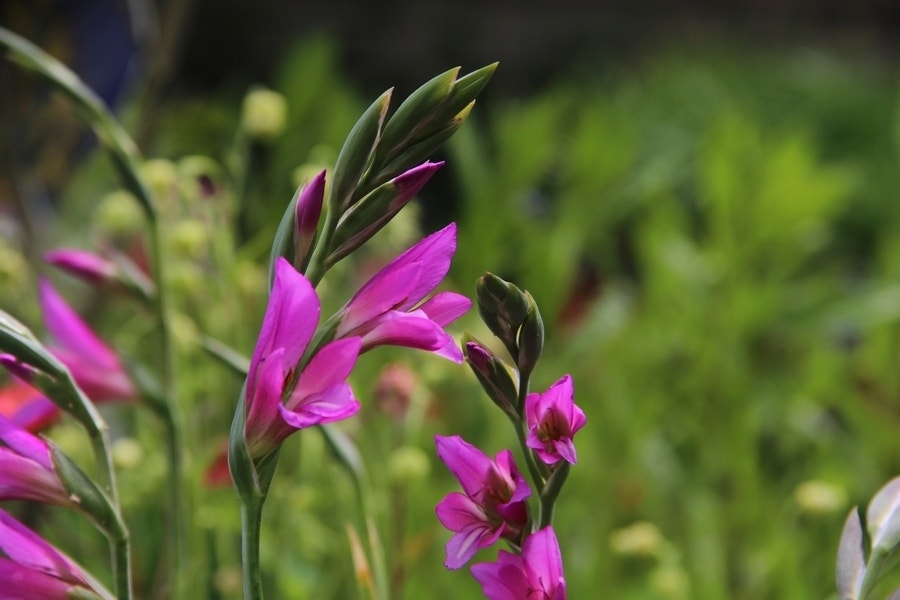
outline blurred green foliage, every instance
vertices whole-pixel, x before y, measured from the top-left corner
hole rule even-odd
[[[867,58],[845,59],[809,49],[738,54],[722,49],[702,55],[669,49],[646,57],[630,71],[601,75],[584,70],[529,98],[491,97],[449,144],[447,189],[429,192],[449,198],[461,233],[452,275],[456,288],[471,295],[476,277],[488,270],[513,281],[536,298],[547,324],[547,346],[532,381],[541,390],[569,371],[589,423],[576,439],[579,457],[557,506],[557,522],[571,598],[674,599],[824,598],[833,593],[834,557],[845,513],[900,471],[900,126],[896,71]],[[289,104],[286,131],[272,143],[250,145],[237,134],[242,90],[225,90],[217,97],[174,101],[162,107],[146,155],[168,159],[156,165],[167,207],[170,272],[177,295],[180,394],[188,421],[193,516],[192,571],[209,599],[240,597],[239,519],[232,490],[204,486],[203,475],[224,443],[241,382],[200,346],[207,334],[250,355],[265,303],[265,260],[279,218],[298,183],[333,162],[341,141],[367,102],[338,72],[335,44],[322,38],[303,43],[286,60],[274,87]],[[364,411],[346,425],[362,449],[375,488],[378,524],[402,598],[480,598],[480,589],[467,573],[443,569],[443,532],[432,507],[457,484],[433,455],[433,434],[461,434],[490,454],[514,445],[514,434],[465,369],[420,353],[380,350],[363,357],[352,379]],[[363,533],[352,485],[311,430],[287,442],[263,520],[264,580],[271,598],[351,598],[356,589],[345,524]],[[117,437],[138,442],[122,449],[122,497],[133,532],[140,596],[152,596],[164,478],[158,427],[146,412],[117,407],[109,414]],[[93,156],[79,170],[40,245],[122,243],[130,233],[110,229],[98,199],[115,188],[109,166]],[[66,292],[122,353],[138,361],[147,356],[147,323],[123,303],[70,284]],[[321,293],[334,309],[380,264],[416,238],[412,206],[350,264],[341,264]],[[96,572],[105,569],[104,543],[72,515],[40,511],[41,530]],[[401,361],[413,370],[416,385],[404,412],[376,402],[378,377],[387,361]],[[20,306],[23,320],[38,323],[18,262],[4,260],[0,272],[3,304]],[[80,459],[77,436],[65,427],[50,434]],[[491,338],[472,313],[462,324],[481,340]],[[198,172],[215,194],[197,192]]]

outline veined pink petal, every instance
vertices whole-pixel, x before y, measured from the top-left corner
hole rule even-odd
[[[39,283],[39,296],[45,323],[50,334],[60,346],[69,350],[74,353],[82,355],[95,364],[113,370],[120,370],[121,366],[117,357],[113,351],[102,342],[56,291],[48,280],[42,278]]]
[[[322,391],[336,384],[344,382],[350,374],[355,364],[361,349],[361,339],[357,337],[335,340],[320,349],[301,373],[290,399],[285,404],[291,411],[305,397]]]
[[[279,405],[279,410],[284,421],[294,429],[300,429],[345,419],[357,413],[360,407],[359,403],[355,398],[349,384],[342,382],[333,385],[318,393],[303,398],[292,411],[283,405]]]
[[[312,286],[304,276],[300,273],[283,257],[279,257],[276,262],[273,285],[256,346],[253,353],[248,373],[248,381],[251,388],[259,362],[274,351],[280,348],[284,349],[283,365],[294,365],[300,360],[314,332],[320,318],[320,303]]]
[[[345,309],[345,315],[337,331],[337,336],[341,337],[351,334],[357,329],[402,304],[423,274],[423,267],[421,263],[410,263],[394,269],[383,270],[371,278],[354,296],[348,303]]]
[[[472,301],[465,296],[452,292],[442,292],[435,295],[422,304],[419,309],[426,313],[430,319],[443,327],[452,322],[467,312],[472,307]]]
[[[464,440],[458,435],[452,436],[435,436],[438,456],[454,475],[462,486],[468,496],[473,497],[483,488],[487,474],[491,471],[493,464],[490,458],[478,449]]]

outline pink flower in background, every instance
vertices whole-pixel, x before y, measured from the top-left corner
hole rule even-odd
[[[49,448],[43,440],[21,428],[5,417],[0,416],[0,500],[30,500],[64,506],[73,504],[56,472],[52,462]]]
[[[45,278],[39,284],[39,297],[45,323],[48,331],[54,343],[47,347],[71,372],[77,384],[91,400],[98,402],[112,400],[126,400],[134,398],[137,393],[132,381],[115,352],[99,339],[89,327],[65,301]]]
[[[43,256],[46,262],[59,268],[64,271],[88,282],[98,284],[109,284],[118,282],[119,270],[115,263],[94,253],[83,250],[63,248],[48,252]]]
[[[574,434],[586,424],[586,418],[583,412],[574,402],[574,390],[571,375],[565,375],[542,394],[538,393],[528,394],[525,401],[526,422],[528,427],[527,446],[533,449],[545,464],[553,465],[563,460],[575,465],[577,457],[573,441]]]
[[[370,279],[344,307],[342,319],[337,331],[337,337],[361,336],[363,352],[380,345],[396,345],[432,351],[458,363],[463,362],[462,354],[452,337],[443,328],[471,308],[471,301],[464,296],[450,292],[439,293],[426,300],[426,296],[434,290],[447,274],[456,246],[456,226],[452,223],[443,229],[427,237],[400,255]]]
[[[495,563],[477,563],[471,567],[472,576],[481,584],[485,596],[490,600],[566,600],[567,595],[561,555],[557,539],[552,527],[549,526],[525,538],[520,556],[501,550]]]
[[[518,470],[511,453],[507,450],[501,451],[493,460],[458,436],[436,436],[437,454],[461,483],[465,493],[454,492],[446,496],[436,507],[436,514],[443,525],[455,533],[447,543],[445,566],[449,569],[459,569],[481,548],[488,547],[502,537],[513,540],[519,537],[528,519],[527,499],[532,492]]]
[[[311,283],[282,257],[276,261],[274,282],[258,340],[249,366],[246,392],[247,414],[245,434],[251,457],[262,458],[279,446],[284,439],[296,430],[347,418],[359,411],[359,404],[346,380],[355,364],[360,350],[360,337],[351,337],[326,344],[314,355],[297,378],[296,385],[288,397],[284,399],[287,384],[305,352],[318,324],[320,313],[320,303]]]
[[[14,519],[4,511],[0,510],[0,591],[0,596],[5,600],[69,600],[76,597],[85,599],[114,600],[112,594],[65,555],[61,553],[35,533]]]

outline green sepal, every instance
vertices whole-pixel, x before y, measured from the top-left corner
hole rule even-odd
[[[369,189],[373,186],[380,185],[394,177],[421,163],[428,158],[461,127],[474,105],[474,101],[465,107],[440,129],[409,145],[393,156],[388,158],[386,163],[373,165],[373,170],[366,174],[362,189]]]
[[[66,453],[50,440],[45,440],[49,448],[51,460],[56,472],[72,502],[88,515],[101,530],[108,532],[121,521],[112,503],[99,487]]]
[[[350,207],[339,220],[331,245],[334,249],[326,260],[326,265],[330,267],[367,241],[385,225],[402,209],[406,202],[397,204],[398,191],[397,186],[390,182],[381,185]]]
[[[39,342],[30,329],[3,310],[0,310],[0,350],[14,356],[18,361],[38,369],[55,378],[60,376],[65,372],[65,367]]]
[[[237,495],[243,503],[253,502],[263,497],[262,490],[256,467],[248,449],[245,435],[247,410],[246,409],[246,381],[240,394],[229,436],[228,463],[234,489]]]
[[[382,94],[361,116],[349,134],[337,158],[333,172],[331,191],[328,200],[328,210],[333,210],[338,216],[349,207],[354,192],[363,174],[369,165],[379,141],[381,130],[390,102],[392,91],[391,88]]]
[[[459,66],[436,76],[422,85],[410,95],[406,99],[386,123],[378,152],[379,156],[389,157],[414,140],[419,138],[422,130],[433,124],[437,110],[449,96],[452,90],[459,71]]]
[[[450,93],[440,107],[435,117],[431,128],[427,127],[423,130],[423,136],[427,136],[442,128],[447,121],[453,119],[467,107],[473,104],[475,100],[490,80],[496,70],[499,63],[495,62],[468,74],[456,80]]]
[[[303,189],[302,185],[295,193],[283,214],[276,232],[270,252],[269,261],[268,281],[270,290],[273,284],[275,273],[275,263],[279,257],[283,257],[293,264],[294,260],[294,224],[296,217],[296,208],[299,197]]]
[[[512,357],[517,358],[518,354],[517,337],[518,331],[528,315],[529,308],[526,296],[518,287],[490,273],[486,273],[476,282],[476,301],[479,313],[483,321],[492,332],[496,336],[502,341]]]
[[[523,379],[527,379],[531,374],[541,355],[543,347],[545,334],[543,321],[536,303],[530,293],[525,290],[524,294],[528,305],[528,313],[520,328],[517,341],[519,350],[517,358],[517,364]]]

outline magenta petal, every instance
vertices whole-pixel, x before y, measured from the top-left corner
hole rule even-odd
[[[557,455],[566,461],[573,465],[577,463],[577,453],[573,442],[571,438],[565,438],[552,442]]]
[[[70,598],[69,592],[73,587],[73,583],[65,581],[54,576],[16,563],[8,559],[0,558],[0,582],[5,582],[2,596],[3,600],[64,600]]]
[[[300,273],[282,256],[276,260],[273,285],[261,329],[248,372],[248,381],[253,382],[258,364],[262,359],[277,349],[284,348],[285,354],[283,361],[285,365],[294,365],[300,360],[317,326],[320,314],[320,303],[312,286],[304,276]]]
[[[432,351],[441,349],[448,342],[448,337],[440,326],[429,319],[420,310],[410,313],[394,311],[390,311],[375,322],[374,327],[363,336],[363,351],[382,345],[394,345]]]
[[[281,416],[285,423],[296,429],[301,429],[337,421],[353,416],[359,410],[360,405],[354,396],[351,387],[346,383],[338,383],[321,392],[305,398],[292,410],[283,405],[279,405]]]
[[[467,312],[472,307],[472,301],[465,296],[451,292],[442,292],[437,294],[428,300],[419,307],[429,318],[442,327],[447,325]]]
[[[495,543],[502,533],[503,527],[493,530],[484,525],[477,525],[463,530],[453,535],[446,545],[445,567],[452,570],[458,569],[465,565],[480,549],[490,546]]]
[[[287,403],[287,407],[292,410],[297,402],[301,401],[305,397],[322,391],[336,384],[344,382],[350,374],[355,364],[361,349],[361,339],[357,337],[352,337],[331,342],[318,351],[299,376],[296,387]]]
[[[301,190],[296,205],[294,234],[296,239],[302,236],[309,236],[315,234],[323,204],[326,179],[326,171],[322,170]]]
[[[461,364],[464,360],[464,355],[453,338],[449,335],[445,335],[445,344],[433,352],[435,354],[458,364]]]
[[[443,280],[449,270],[450,264],[456,249],[457,231],[455,223],[451,223],[444,228],[428,236],[399,256],[392,264],[400,265],[415,262],[423,262],[423,275],[417,282],[415,287],[408,295],[408,300],[397,310],[408,310],[417,304]]]
[[[32,531],[14,519],[4,511],[0,510],[0,551],[15,563],[53,575],[61,579],[74,583],[81,583],[83,579],[77,567],[63,555]]]
[[[438,456],[459,481],[468,496],[475,496],[484,486],[485,480],[492,467],[492,462],[489,457],[472,445],[465,441],[459,436],[435,436]]]
[[[530,572],[533,583],[538,583],[550,599],[565,600],[565,582],[563,576],[563,569],[562,558],[557,538],[552,527],[548,526],[526,538],[522,550],[522,557]],[[563,587],[560,591],[560,583]]]
[[[486,516],[479,506],[469,497],[458,492],[451,492],[435,507],[436,514],[442,525],[450,531],[457,532],[474,525],[482,525],[489,526]]]
[[[472,566],[470,570],[473,576],[481,585],[484,593],[488,600],[520,600],[533,598],[533,590],[530,585],[525,572],[525,568],[521,557],[502,550],[498,554],[498,561],[494,563],[480,563]]]
[[[95,364],[112,369],[121,369],[118,359],[111,349],[104,344],[58,293],[48,280],[41,278],[39,285],[39,296],[45,323],[50,334],[60,346],[87,357]]]
[[[41,439],[18,426],[5,416],[0,415],[0,440],[6,446],[20,455],[36,463],[48,471],[53,469],[47,444]]]
[[[371,278],[354,296],[348,303],[345,309],[345,315],[338,329],[337,336],[341,337],[350,333],[405,302],[410,292],[423,274],[423,266],[419,263],[411,263],[395,268],[386,268]]]
[[[277,431],[277,426],[281,421],[278,415],[282,400],[285,373],[283,361],[284,357],[284,349],[280,348],[261,361],[257,369],[256,380],[252,396],[247,398],[247,407],[246,437],[251,450],[256,449],[255,455],[267,454],[280,440],[275,439]]]

